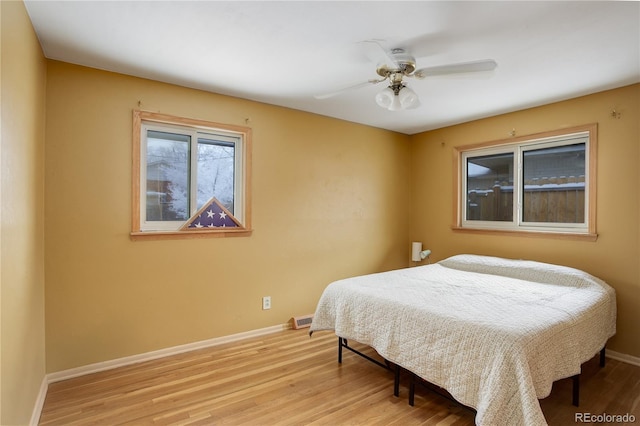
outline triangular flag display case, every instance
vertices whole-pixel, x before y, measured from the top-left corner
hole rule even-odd
[[[203,205],[180,229],[182,231],[190,231],[215,228],[219,228],[242,227],[241,223],[235,218],[231,212],[227,209],[213,196],[208,202]]]

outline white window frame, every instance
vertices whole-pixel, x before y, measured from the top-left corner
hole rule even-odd
[[[454,230],[526,233],[583,237],[593,239],[597,237],[595,226],[596,198],[596,165],[597,127],[595,124],[568,129],[521,137],[512,139],[456,148],[456,175],[454,179],[458,190],[455,212],[455,221]],[[585,143],[585,202],[584,219],[583,223],[524,222],[522,210],[524,193],[523,188],[523,155],[526,151],[576,144]],[[468,220],[467,197],[467,160],[474,157],[512,153],[514,160],[513,171],[513,221],[490,221]]]
[[[251,128],[236,126],[143,111],[134,110],[133,148],[132,233],[132,237],[160,236],[179,237],[211,235],[216,236],[239,236],[251,234],[250,219],[250,185]],[[208,138],[234,144],[234,217],[243,225],[237,228],[208,228],[184,231],[179,230],[187,221],[146,221],[147,151],[147,134],[148,130],[173,133],[190,136],[190,170],[197,170],[197,151],[199,138]],[[190,211],[187,216],[191,216],[197,212],[197,171],[189,174],[190,184]]]

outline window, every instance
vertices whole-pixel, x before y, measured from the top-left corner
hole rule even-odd
[[[456,149],[457,165],[456,178],[459,195],[457,202],[456,225],[454,229],[544,233],[595,237],[595,169],[596,125],[591,125],[573,129],[519,138],[512,140]]]
[[[231,126],[134,110],[134,149],[132,236],[165,235],[214,235],[219,236],[250,234],[249,184],[250,129],[237,126]]]

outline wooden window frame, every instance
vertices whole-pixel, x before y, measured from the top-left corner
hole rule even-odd
[[[132,153],[132,196],[131,229],[130,237],[134,240],[145,239],[170,239],[249,236],[252,234],[251,221],[251,163],[252,141],[252,130],[248,127],[211,122],[203,120],[180,117],[166,114],[137,110],[133,110]],[[143,122],[165,125],[181,126],[201,130],[219,130],[231,132],[242,135],[242,153],[243,195],[243,218],[242,227],[234,228],[204,228],[195,230],[143,231],[141,227],[141,197],[141,134]]]
[[[459,232],[493,235],[511,235],[596,241],[598,235],[596,230],[597,170],[597,124],[590,124],[533,134],[477,144],[454,147],[453,168],[453,187],[454,198],[452,231]],[[552,230],[548,228],[538,230],[530,229],[521,229],[517,227],[507,228],[495,227],[497,228],[463,226],[464,202],[462,179],[462,174],[464,167],[462,163],[464,154],[469,152],[487,150],[492,148],[512,146],[522,146],[531,142],[554,138],[575,133],[589,133],[589,139],[587,148],[586,181],[587,187],[585,212],[587,213],[586,224],[586,231],[582,230],[569,233],[565,230]]]

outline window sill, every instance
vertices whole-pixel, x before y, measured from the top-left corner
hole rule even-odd
[[[595,242],[598,237],[598,233],[581,233],[559,232],[540,231],[518,230],[499,230],[489,229],[467,228],[457,226],[453,226],[451,228],[454,232],[476,234],[482,235],[511,236],[558,239],[571,240],[577,240]]]
[[[223,231],[219,230],[196,230],[174,231],[148,231],[144,232],[140,231],[130,233],[131,239],[135,241],[140,240],[159,240],[182,239],[213,238],[238,237],[247,237],[252,235],[252,229],[244,229],[232,230],[227,230]]]

